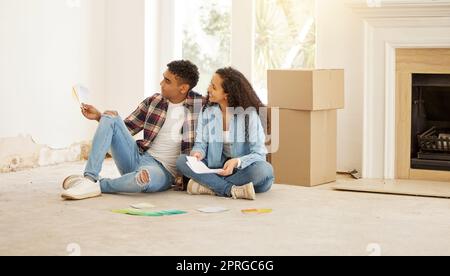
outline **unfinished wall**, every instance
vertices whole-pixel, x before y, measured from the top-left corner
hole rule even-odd
[[[91,147],[90,142],[85,142],[77,143],[63,149],[54,149],[47,146],[37,144],[32,138],[31,136],[19,136],[17,137],[0,139],[0,173],[5,173],[18,171],[20,170],[34,168],[40,166],[45,166],[54,165],[66,162],[70,162],[82,160],[87,160]]]
[[[20,136],[18,137],[10,138],[6,138],[0,139],[0,173],[15,171],[26,168],[32,168],[38,166],[40,152],[43,148],[43,146],[38,145],[34,142],[30,136]]]
[[[53,148],[69,148],[74,144],[91,139],[97,123],[86,121],[81,115],[78,106],[71,96],[71,86],[78,83],[86,85],[91,91],[90,102],[103,109],[105,101],[105,0],[0,0],[0,169],[9,158],[12,164],[21,163],[26,166],[40,161],[35,152],[47,146]],[[70,159],[71,154],[67,152],[67,158]],[[51,162],[51,156],[47,163]]]

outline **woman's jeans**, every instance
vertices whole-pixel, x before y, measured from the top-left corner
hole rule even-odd
[[[236,170],[232,176],[225,177],[215,174],[197,174],[192,171],[186,163],[187,159],[187,155],[181,155],[177,162],[177,168],[183,175],[213,190],[217,195],[225,197],[231,197],[231,190],[233,186],[242,186],[252,182],[256,193],[263,193],[269,191],[274,181],[273,170],[272,166],[267,162],[256,162],[242,170]],[[202,161],[207,164],[205,160]]]

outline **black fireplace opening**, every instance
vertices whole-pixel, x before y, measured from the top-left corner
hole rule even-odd
[[[416,169],[429,170],[450,171],[450,74],[412,74],[412,120],[411,153],[411,168]]]

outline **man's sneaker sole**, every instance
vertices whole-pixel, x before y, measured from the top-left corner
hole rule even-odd
[[[100,194],[96,193],[92,193],[87,195],[81,196],[73,196],[65,195],[61,195],[62,198],[66,200],[81,200],[93,198],[100,197],[102,196],[101,192]]]

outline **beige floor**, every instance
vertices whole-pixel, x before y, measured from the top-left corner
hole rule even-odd
[[[432,197],[437,197],[450,199],[450,184],[446,182],[425,181],[403,180],[387,180],[383,181],[377,180],[368,180],[365,179],[351,182],[347,181],[338,181],[338,184],[333,186],[334,189],[344,191],[366,192],[386,194],[399,195],[423,196]]]
[[[442,199],[333,191],[330,185],[311,189],[281,185],[276,185],[271,192],[258,196],[257,202],[237,201],[206,196],[189,196],[183,193],[171,192],[149,195],[106,195],[97,199],[75,202],[65,202],[60,199],[60,181],[66,175],[80,172],[83,168],[82,162],[0,175],[0,255],[70,255],[68,248],[80,248],[81,255],[293,255],[368,255],[372,253],[384,255],[450,255],[450,200]],[[121,215],[110,213],[111,209],[127,207],[130,203],[149,202],[157,206],[157,210],[177,208],[188,211],[187,215],[153,218]],[[197,212],[196,207],[223,206],[229,208],[229,212],[221,214],[204,214]],[[275,212],[265,215],[244,215],[239,211],[244,208],[272,208]],[[106,162],[103,175],[117,175],[112,162]]]

